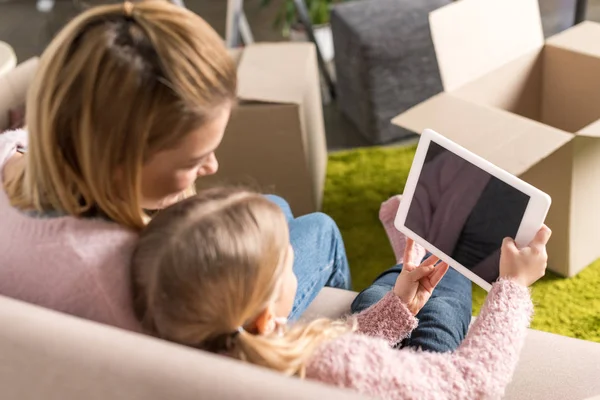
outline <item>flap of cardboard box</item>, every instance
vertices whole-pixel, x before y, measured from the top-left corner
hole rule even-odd
[[[446,91],[451,91],[478,78],[510,61],[543,45],[544,39],[539,11],[538,0],[462,0],[450,4],[431,13],[429,18],[431,32],[443,84]]]
[[[597,120],[578,131],[577,134],[579,136],[592,137],[596,138],[600,138],[600,120]]]
[[[238,98],[243,101],[251,101],[273,103],[291,103],[300,104],[303,100],[307,83],[310,63],[314,63],[316,56],[314,45],[310,43],[262,43],[251,45],[245,48],[239,62],[238,71]]]
[[[589,55],[595,57],[600,57],[600,24],[592,21],[586,21],[549,38],[546,43],[549,46],[557,47]]]
[[[461,99],[448,93],[441,93],[396,117],[392,122],[404,128],[420,133],[426,128],[430,128],[445,136],[496,165],[515,175],[519,175],[525,172],[540,161],[574,138],[573,135],[506,111],[477,104]]]

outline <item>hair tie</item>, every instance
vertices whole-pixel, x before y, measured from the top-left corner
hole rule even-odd
[[[123,7],[125,16],[130,17],[134,16],[133,15],[134,5],[133,3],[129,1],[125,1],[123,4]]]
[[[233,338],[237,337],[240,333],[242,333],[244,330],[243,326],[239,326],[231,335],[232,339]]]

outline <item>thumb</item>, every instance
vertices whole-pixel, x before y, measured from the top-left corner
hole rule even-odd
[[[541,229],[539,230],[534,238],[530,244],[530,247],[541,246],[545,246],[548,242],[551,236],[552,232],[546,225],[543,225]]]
[[[416,282],[425,277],[429,275],[435,270],[435,266],[422,266],[415,269],[409,273],[410,280]]]

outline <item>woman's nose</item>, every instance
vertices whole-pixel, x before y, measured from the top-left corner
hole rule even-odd
[[[218,167],[219,167],[218,161],[214,153],[210,155],[210,156],[206,162],[202,167],[198,169],[198,176],[205,176],[214,174],[218,171]]]

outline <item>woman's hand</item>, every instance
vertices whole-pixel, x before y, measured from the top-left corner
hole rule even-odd
[[[449,267],[446,263],[442,262],[438,264],[439,258],[432,256],[428,257],[422,264],[417,265],[412,262],[415,245],[413,239],[407,239],[406,249],[404,255],[404,262],[402,270],[396,281],[393,291],[415,316],[430,298],[433,291],[445,274]]]
[[[546,250],[546,246],[551,236],[551,231],[545,224],[538,232],[530,244],[522,249],[518,249],[513,239],[507,238],[503,242],[500,261],[500,277],[512,280],[524,286],[529,286],[545,275],[548,257]]]

